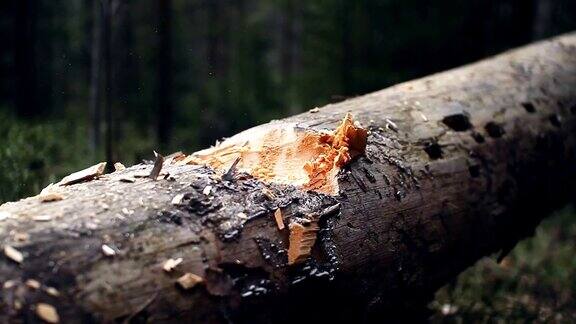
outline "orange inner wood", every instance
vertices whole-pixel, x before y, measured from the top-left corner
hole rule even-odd
[[[237,169],[246,172],[263,181],[295,185],[308,190],[312,190],[328,194],[338,194],[338,186],[336,179],[337,172],[356,155],[363,154],[366,146],[367,131],[354,123],[352,115],[347,114],[337,129],[331,132],[321,132],[299,129],[295,123],[272,123],[256,127],[240,133],[211,148],[194,153],[190,158],[188,163],[195,164],[205,164],[225,173],[239,156]]]

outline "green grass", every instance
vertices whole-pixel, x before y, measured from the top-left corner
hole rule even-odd
[[[435,312],[432,322],[462,323],[474,322],[487,323],[553,322],[566,323],[576,322],[576,302],[573,295],[576,290],[576,214],[573,207],[567,207],[548,218],[539,226],[534,237],[523,241],[499,264],[492,259],[486,258],[481,260],[475,265],[460,275],[455,283],[446,286],[437,292],[435,300],[429,305]]]

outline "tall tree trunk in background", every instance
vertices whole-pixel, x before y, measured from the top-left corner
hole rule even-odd
[[[15,103],[17,114],[22,117],[33,117],[39,115],[43,108],[37,103],[37,91],[38,87],[36,59],[35,58],[36,40],[37,4],[37,0],[17,0],[16,3],[16,14],[14,20],[15,43],[14,60],[16,76],[15,85],[16,89]]]
[[[213,0],[208,2],[208,32],[207,47],[208,65],[211,74],[215,77],[221,77],[220,46],[221,41],[220,38],[220,31],[218,27],[219,18],[221,14],[220,9],[220,0]]]
[[[285,103],[287,106],[289,113],[294,114],[298,112],[299,104],[296,102],[294,84],[294,77],[298,62],[298,34],[299,30],[297,12],[299,6],[292,0],[285,0],[283,4],[283,9],[281,15],[282,22],[281,23],[281,71],[283,87],[285,90]]]
[[[536,40],[546,37],[549,31],[551,23],[553,5],[555,0],[534,0],[534,13],[533,34],[533,38]]]
[[[92,153],[95,154],[99,151],[101,143],[101,114],[100,103],[101,81],[100,72],[101,74],[102,42],[102,37],[103,21],[102,17],[103,11],[103,5],[101,1],[93,1],[93,12],[91,51],[90,84],[89,93],[90,97],[89,108],[90,122],[89,143]]]
[[[339,5],[340,9],[339,16],[342,23],[340,31],[341,35],[341,43],[340,52],[341,56],[340,73],[341,80],[340,85],[341,87],[339,96],[349,97],[353,82],[352,75],[353,53],[350,28],[354,27],[350,23],[351,18],[350,15],[350,11],[352,7],[348,0],[342,0]]]
[[[164,148],[170,143],[171,131],[173,121],[172,84],[172,37],[171,33],[172,7],[171,0],[158,0],[158,11],[159,19],[158,23],[159,27],[158,34],[157,75],[158,106],[157,109],[158,114],[157,119],[157,131],[159,144]]]
[[[129,13],[127,0],[112,0],[112,10],[113,22],[111,34],[111,45],[112,43],[111,55],[114,61],[112,72],[112,92],[113,102],[119,103],[114,105],[113,114],[113,142],[117,145],[121,142],[123,131],[123,122],[126,112],[126,106],[129,84],[129,76],[131,67],[129,62],[130,58],[129,51],[130,44],[129,37]],[[117,160],[123,160],[122,152],[116,149],[114,157]]]
[[[103,24],[103,53],[105,85],[104,102],[106,129],[105,135],[106,157],[109,167],[114,163],[113,122],[112,97],[112,71],[113,65],[111,53],[112,13],[112,4],[113,0],[102,0]]]

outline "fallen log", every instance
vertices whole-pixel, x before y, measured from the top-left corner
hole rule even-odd
[[[90,174],[77,181],[52,185],[43,194],[0,206],[0,236],[5,256],[0,259],[1,322],[176,322],[275,322],[326,320],[410,319],[422,314],[414,307],[428,301],[433,292],[481,257],[497,252],[504,256],[520,239],[530,235],[544,215],[570,199],[576,182],[576,34],[570,34],[515,50],[474,64],[317,109],[241,133],[215,147],[187,156],[178,153],[153,164],[140,164],[105,175]],[[48,194],[59,199],[42,199]]]

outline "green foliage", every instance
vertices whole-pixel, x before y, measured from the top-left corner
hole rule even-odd
[[[470,322],[492,323],[497,322],[505,323],[512,322],[576,322],[576,300],[574,296],[576,289],[576,224],[574,220],[575,212],[574,208],[566,208],[541,224],[534,237],[521,242],[499,265],[493,259],[484,259],[460,275],[456,283],[446,286],[437,293],[435,301],[429,306],[436,311],[433,322],[465,323]]]
[[[89,156],[86,152],[83,133],[81,129],[67,125],[64,121],[39,124],[34,124],[20,121],[5,114],[0,114],[0,134],[3,144],[0,148],[0,202],[11,201],[28,195],[37,194],[42,188],[83,165],[89,165]]]

